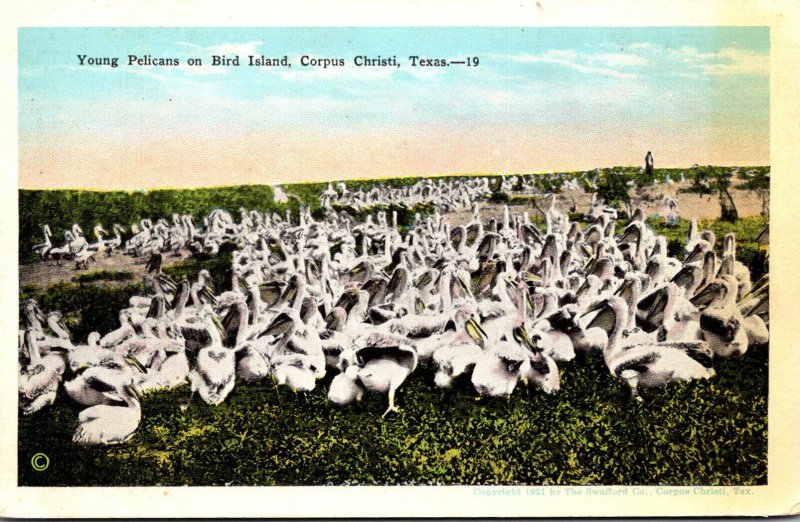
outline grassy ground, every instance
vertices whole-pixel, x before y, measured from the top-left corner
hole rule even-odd
[[[225,403],[215,408],[196,403],[184,414],[178,407],[189,395],[188,387],[148,395],[143,402],[143,424],[125,446],[84,448],[69,442],[79,410],[61,396],[55,406],[19,421],[19,484],[32,486],[75,485],[189,485],[454,484],[766,484],[767,472],[767,350],[754,348],[740,360],[726,360],[717,365],[718,376],[711,381],[673,384],[660,390],[644,390],[642,404],[630,399],[627,387],[611,377],[599,357],[586,357],[562,366],[562,391],[551,396],[534,389],[517,391],[510,400],[474,400],[466,383],[454,398],[443,397],[432,381],[432,370],[422,367],[399,391],[400,414],[380,419],[386,403],[384,397],[372,396],[364,408],[335,408],[325,397],[329,376],[308,397],[296,397],[286,388],[279,394],[270,382],[254,385],[238,384]],[[30,458],[41,451],[50,457],[50,467],[41,473],[31,469]]]

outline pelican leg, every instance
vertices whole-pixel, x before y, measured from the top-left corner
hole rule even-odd
[[[394,403],[395,388],[390,388],[388,394],[389,402],[389,406],[385,412],[383,413],[382,418],[386,416],[390,412],[395,412],[399,413],[401,411]]]
[[[186,404],[180,406],[181,411],[183,412],[187,411],[193,400],[197,389],[193,389],[188,400]]]
[[[631,397],[641,403],[645,400],[639,395],[638,390],[637,382],[638,381],[634,380],[630,382],[629,383],[631,387]]]
[[[449,411],[456,396],[457,392],[453,388],[443,390],[441,399],[440,397],[440,402],[444,397],[445,401],[445,413]]]

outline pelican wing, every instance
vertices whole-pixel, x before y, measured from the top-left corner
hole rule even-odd
[[[178,285],[175,280],[168,276],[163,274],[159,274],[156,276],[156,280],[160,286],[161,285],[162,289],[169,293],[174,293],[178,287]]]
[[[714,310],[707,310],[700,315],[700,327],[705,331],[711,332],[719,336],[726,343],[733,341],[741,323],[737,318]]]
[[[269,308],[273,307],[278,303],[283,292],[283,286],[281,282],[275,281],[269,281],[258,286],[260,297]]]
[[[542,232],[533,224],[525,224],[522,228],[522,238],[525,243],[530,244],[535,243],[542,244],[544,240]]]
[[[148,273],[156,272],[156,273],[160,272],[162,265],[162,257],[161,253],[157,252],[152,254],[147,263],[145,267]]]
[[[549,323],[552,329],[561,331],[567,334],[577,332],[580,328],[575,319],[575,315],[570,313],[562,308],[548,316],[546,319]]]
[[[355,354],[356,360],[360,366],[364,366],[371,361],[379,359],[391,359],[412,371],[416,367],[417,361],[417,355],[415,350],[406,344],[404,345],[376,346],[367,346],[356,350]]]
[[[746,316],[759,315],[769,315],[769,294],[765,294],[757,303],[757,304],[748,310]]]
[[[618,376],[625,371],[633,371],[637,373],[646,373],[651,365],[659,360],[662,356],[655,350],[650,350],[643,354],[638,354],[624,361],[613,368],[613,373]]]
[[[291,330],[294,326],[294,321],[290,315],[284,312],[277,315],[268,326],[258,337],[259,338],[267,336],[272,336],[276,337],[282,335]]]
[[[682,288],[687,288],[692,286],[697,277],[699,277],[700,268],[690,265],[686,265],[672,278],[671,282]]]
[[[369,308],[368,313],[369,318],[372,324],[376,325],[380,325],[390,320],[398,317],[398,313],[390,309],[380,306],[377,306]]]
[[[713,353],[707,343],[703,341],[673,342],[659,342],[658,347],[677,349],[683,351],[688,356],[707,368],[711,368],[713,363]]]
[[[229,310],[222,320],[222,324],[224,329],[226,338],[233,342],[234,342],[238,334],[241,316],[238,306],[231,306]]]
[[[201,349],[212,344],[212,338],[206,327],[199,322],[197,326],[191,325],[181,325],[180,330],[186,342],[186,351],[195,353]]]

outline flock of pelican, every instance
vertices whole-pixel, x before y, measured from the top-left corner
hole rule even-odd
[[[714,232],[691,226],[684,255],[669,257],[665,238],[652,232],[639,208],[619,235],[615,231],[617,212],[594,199],[589,226],[570,221],[550,196],[541,227],[526,212],[513,216],[506,205],[501,219],[484,219],[479,200],[487,194],[483,181],[457,181],[445,193],[431,189],[448,184],[427,181],[379,199],[435,196],[455,208],[472,206],[471,220],[458,226],[438,209],[401,233],[396,216],[382,212],[359,223],[329,207],[347,195],[330,187],[320,198],[328,210],[323,219],[314,219],[306,207],[296,219],[241,209],[239,222],[224,210],[212,210],[198,230],[190,216],[174,216],[172,222],[145,223],[124,245],[118,235],[96,250],[121,250],[147,258],[146,295],[132,297],[128,307],[119,311],[119,328],[104,334],[93,332],[84,345],[75,343],[58,310],[45,315],[35,300],[25,302],[19,338],[19,406],[28,415],[53,403],[60,389],[82,407],[73,441],[83,444],[125,443],[140,425],[142,393],[189,384],[188,408],[197,397],[211,406],[224,402],[238,382],[271,381],[299,393],[312,391],[328,373],[328,400],[339,406],[361,402],[367,393],[386,394],[389,403],[384,415],[397,411],[396,390],[424,363],[435,370],[434,385],[446,390],[458,381],[470,384],[478,397],[510,397],[518,386],[529,386],[551,394],[560,390],[560,368],[581,353],[600,353],[611,375],[626,383],[637,400],[639,388],[713,377],[715,359],[744,355],[750,346],[768,343],[768,277],[752,282],[748,269],[737,259],[735,234],[726,234],[718,256]],[[174,280],[162,273],[163,255],[183,248],[215,254],[225,244],[233,245],[230,288],[220,292],[208,271],[202,269],[195,280]]]

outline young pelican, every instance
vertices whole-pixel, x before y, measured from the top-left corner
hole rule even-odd
[[[589,325],[603,327],[608,333],[609,341],[603,353],[604,360],[612,375],[625,381],[631,388],[632,397],[642,401],[638,394],[638,386],[658,387],[677,380],[690,380],[711,378],[716,374],[711,367],[712,353],[707,344],[701,341],[691,342],[654,342],[624,346],[623,333],[625,328],[628,312],[625,301],[621,297],[612,296],[597,302],[585,314],[600,310]]]
[[[25,343],[29,356],[29,364],[20,370],[18,389],[19,395],[19,408],[25,415],[29,415],[51,404],[55,401],[61,374],[64,368],[64,362],[59,356],[53,355],[43,358],[39,350],[35,333],[31,327],[25,330]]]
[[[384,417],[390,412],[400,412],[394,401],[396,390],[414,370],[417,366],[418,360],[415,348],[402,337],[386,334],[375,333],[356,339],[354,348],[352,352],[352,359],[358,369],[357,374],[358,380],[363,386],[365,390],[380,393],[388,393],[389,406],[382,416]]]
[[[108,445],[124,443],[131,438],[139,426],[141,419],[140,394],[134,385],[126,385],[120,389],[116,389],[110,386],[103,392],[112,402],[123,402],[124,406],[101,405],[93,406],[82,411],[78,417],[79,425],[73,436],[73,442],[85,445]]]

